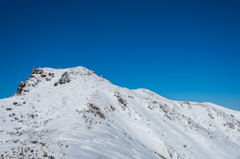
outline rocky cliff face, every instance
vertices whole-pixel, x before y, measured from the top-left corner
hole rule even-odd
[[[16,157],[21,158],[92,158],[193,158],[239,158],[240,152],[240,112],[231,110],[209,103],[204,103],[173,101],[162,97],[148,90],[144,89],[131,90],[113,85],[107,80],[97,75],[93,72],[83,67],[65,69],[54,69],[48,68],[32,69],[32,72],[28,79],[20,83],[15,94],[12,97],[0,100],[0,154],[2,158]]]

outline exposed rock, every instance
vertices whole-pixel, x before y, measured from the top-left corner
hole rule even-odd
[[[36,74],[36,69],[34,67],[32,70],[32,74]]]
[[[62,75],[62,77],[66,76],[67,74],[67,72],[64,72]]]
[[[35,144],[39,141],[34,140],[30,142],[34,143],[32,144]]]
[[[28,77],[30,78],[34,78],[36,77],[32,74]]]
[[[105,118],[104,114],[100,111],[100,109],[91,103],[89,103],[89,108],[90,106],[89,112],[90,112],[94,113],[95,117],[97,115],[102,118],[105,119]]]
[[[20,82],[18,87],[17,90],[17,94],[21,94],[21,91],[22,93],[24,86],[25,88],[25,82],[21,81],[23,82]]]
[[[44,70],[40,69],[33,68],[32,70],[32,74],[42,74],[44,72],[42,71]]]
[[[235,129],[235,127],[233,123],[227,122],[226,124],[229,128],[234,129]]]
[[[37,74],[42,74],[43,72],[42,68],[41,70],[40,68],[38,71],[37,69]]]
[[[51,81],[51,79],[46,77],[45,78],[46,81]]]
[[[48,73],[49,76],[54,76],[54,73]]]
[[[110,107],[112,110],[113,112],[115,109],[111,104],[110,106]]]
[[[59,80],[60,85],[61,84],[65,84],[66,82],[69,83],[70,81],[69,76],[67,72],[64,72],[62,76]]]
[[[58,84],[58,82],[54,83],[54,86],[57,86]]]
[[[44,74],[41,74],[41,77],[46,77],[48,75]]]

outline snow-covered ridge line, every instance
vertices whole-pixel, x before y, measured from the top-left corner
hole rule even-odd
[[[19,84],[17,91],[12,97],[0,100],[0,156],[6,158],[14,157],[23,158],[85,158],[175,158],[221,158],[239,158],[240,152],[240,112],[235,111],[209,103],[185,102],[175,101],[167,99],[149,90],[145,89],[130,90],[126,88],[122,88],[112,84],[107,80],[87,69],[83,67],[75,67],[67,69],[60,69],[44,68],[32,69],[30,76]]]

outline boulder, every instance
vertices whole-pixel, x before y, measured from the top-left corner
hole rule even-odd
[[[52,80],[46,77],[45,78],[46,81],[50,81]]]
[[[44,70],[40,69],[33,68],[32,70],[32,74],[42,74],[44,72],[42,71]]]
[[[43,70],[41,69],[37,69],[36,74],[42,74],[43,72]]]
[[[29,78],[33,78],[36,77],[32,74],[30,74]]]
[[[67,72],[64,72],[59,80],[59,83],[62,84],[69,83],[70,81],[69,76]]]
[[[20,82],[18,87],[17,90],[17,94],[21,94],[22,91],[25,86],[25,82],[21,81],[23,82]]]
[[[41,77],[46,77],[48,75],[44,74],[41,74]]]
[[[32,70],[32,74],[36,74],[36,69],[34,67]]]

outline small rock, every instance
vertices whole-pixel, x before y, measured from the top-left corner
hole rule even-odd
[[[46,77],[48,75],[42,74],[41,73],[41,77]]]
[[[35,144],[39,141],[34,140],[30,142],[34,143],[32,144]]]
[[[45,78],[46,81],[50,81],[52,80],[46,77]]]
[[[32,74],[36,74],[36,69],[34,67],[32,70]]]

